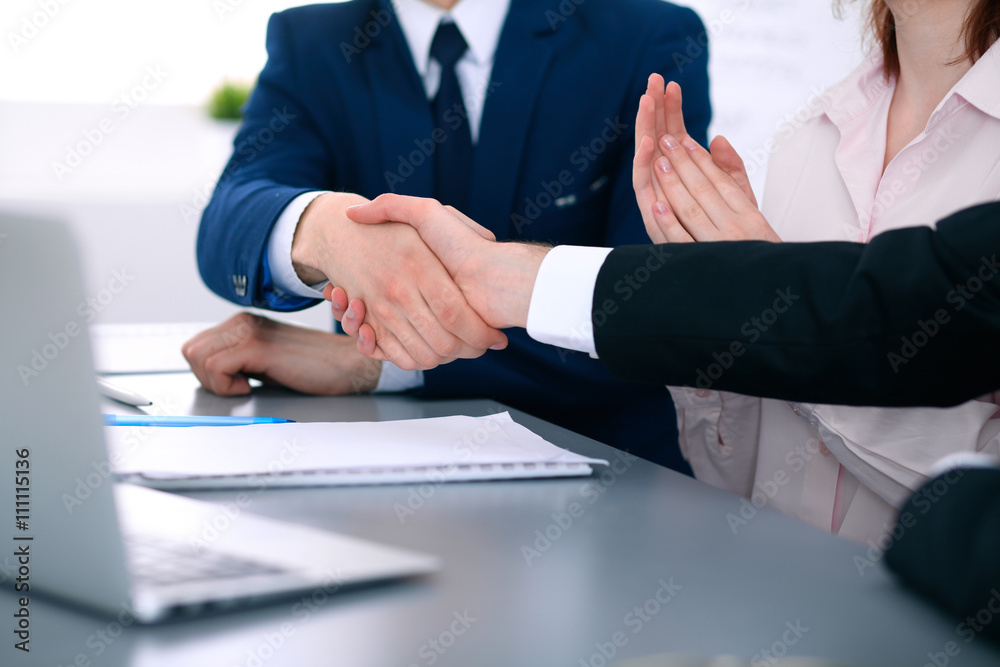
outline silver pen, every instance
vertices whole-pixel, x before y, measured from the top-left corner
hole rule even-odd
[[[153,404],[151,400],[130,390],[120,387],[109,382],[105,379],[101,377],[97,377],[97,382],[100,393],[106,397],[125,404],[138,407],[149,406]]]

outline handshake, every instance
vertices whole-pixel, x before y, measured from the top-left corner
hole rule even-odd
[[[392,362],[404,370],[426,370],[459,358],[475,358],[489,349],[498,350],[506,347],[507,341],[501,329],[526,327],[531,296],[539,269],[550,248],[542,245],[521,243],[498,243],[491,232],[452,207],[446,207],[434,200],[385,194],[368,203],[349,207],[346,215],[355,222],[365,224],[407,224],[414,228],[423,242],[441,263],[461,294],[457,294],[448,286],[430,285],[428,289],[412,294],[402,286],[387,285],[387,295],[406,293],[412,298],[407,302],[397,301],[383,310],[388,316],[368,307],[362,299],[352,297],[341,287],[326,286],[324,296],[332,305],[333,314],[349,336],[357,339],[358,351],[370,358]],[[411,281],[417,276],[397,266],[399,281]]]
[[[313,216],[320,220],[342,217],[347,226],[341,227],[335,243],[307,244],[309,248],[329,248],[337,252],[315,281],[307,271],[324,265],[325,256],[303,253],[296,269],[312,284],[331,278],[323,293],[349,337],[297,326],[244,312],[190,339],[181,350],[204,387],[220,396],[249,394],[251,378],[309,394],[332,395],[369,392],[383,387],[383,361],[390,361],[404,371],[426,370],[460,358],[477,358],[489,350],[505,349],[508,341],[501,328],[525,327],[535,278],[549,248],[535,244],[496,242],[493,234],[454,209],[432,200],[386,194],[366,203],[342,206],[331,215],[340,195],[315,199],[299,228]],[[346,204],[361,200],[353,196]]]
[[[429,308],[424,309],[415,299],[401,307],[411,314],[409,324],[398,318],[400,308],[383,316],[343,289],[327,287],[323,296],[333,303],[333,312],[347,334],[358,339],[358,351],[374,359],[388,360],[405,369],[428,369],[457,358],[477,356],[487,349],[500,349],[506,344],[499,328],[526,327],[534,280],[549,248],[523,243],[496,243],[493,234],[454,208],[441,206],[438,202],[384,194],[371,202],[346,209],[347,217],[362,224],[404,223],[413,227],[446,270],[465,299],[465,304],[447,289],[423,294]],[[718,137],[707,152],[688,135],[683,119],[681,89],[675,82],[665,88],[662,77],[651,75],[637,113],[633,185],[648,236],[656,243],[748,239],[781,241],[759,211],[742,160],[725,138]],[[403,278],[416,275],[399,266]]]
[[[533,243],[497,243],[493,234],[460,212],[432,200],[384,194],[371,201],[348,193],[326,193],[311,201],[296,226],[290,256],[298,279],[308,285],[331,281],[323,293],[350,338],[288,325],[244,312],[186,342],[182,351],[204,387],[222,396],[250,393],[249,377],[275,383],[306,393],[335,394],[370,391],[380,387],[383,361],[391,361],[402,370],[426,370],[459,358],[473,358],[508,345],[503,329],[526,326],[536,277],[550,248]],[[647,234],[655,243],[755,239],[780,241],[759,211],[742,160],[725,138],[717,137],[708,152],[689,137],[684,123],[680,87],[653,74],[638,109],[632,183]],[[548,276],[561,289],[565,275]]]

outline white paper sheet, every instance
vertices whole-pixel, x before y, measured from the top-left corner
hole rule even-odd
[[[185,372],[191,369],[181,353],[181,346],[196,334],[215,325],[216,323],[190,323],[152,324],[96,324],[89,327],[96,371],[101,374],[155,373],[164,372]]]
[[[457,416],[414,420],[379,422],[303,423],[222,427],[106,427],[113,469],[120,475],[140,475],[145,478],[218,478],[256,475],[287,476],[291,473],[337,472],[358,473],[379,472],[387,482],[395,482],[393,474],[411,475],[414,469],[449,469],[448,480],[482,479],[481,467],[494,466],[499,469],[491,477],[546,477],[556,468],[579,468],[574,474],[589,474],[588,464],[608,465],[606,461],[581,456],[560,448],[513,421],[507,412],[483,417]],[[357,479],[374,484],[372,475],[367,474]],[[524,465],[530,465],[535,474],[525,474]],[[512,472],[517,467],[517,474],[499,475],[505,469]]]

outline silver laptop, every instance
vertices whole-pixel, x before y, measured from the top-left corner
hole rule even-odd
[[[180,612],[222,608],[315,589],[331,592],[350,585],[430,573],[438,569],[436,558],[245,513],[234,516],[231,508],[113,481],[103,436],[87,329],[83,316],[85,301],[76,249],[67,229],[60,224],[0,217],[0,470],[0,499],[5,517],[1,534],[4,556],[0,558],[0,580],[29,596],[39,592],[116,615],[128,613],[141,622],[155,622]]]

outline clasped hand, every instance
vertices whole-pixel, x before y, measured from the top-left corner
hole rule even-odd
[[[525,327],[531,294],[537,271],[549,248],[536,244],[496,243],[491,233],[454,208],[443,206],[435,200],[385,194],[366,204],[347,209],[348,216],[355,222],[378,225],[393,221],[404,221],[418,232],[422,240],[444,265],[469,304],[488,325],[496,328]],[[334,317],[341,322],[346,333],[358,339],[358,350],[365,355],[396,362],[394,353],[381,347],[381,339],[369,323],[369,312],[363,299],[349,298],[348,292],[339,287],[327,286],[324,295],[331,302]]]
[[[663,77],[655,73],[649,79],[646,93],[641,97],[636,125],[636,151],[633,167],[633,185],[646,230],[654,243],[731,240],[763,240],[777,242],[781,240],[758,209],[743,161],[725,137],[717,136],[710,145],[710,154],[687,134],[682,112],[682,92],[679,85],[671,81],[664,91]]]
[[[220,395],[239,395],[251,392],[250,379],[258,379],[310,394],[342,394],[375,390],[381,378],[381,360],[390,360],[403,369],[428,369],[457,358],[473,358],[506,346],[506,337],[494,326],[487,323],[471,305],[439,258],[445,251],[435,254],[421,240],[414,228],[405,224],[361,225],[343,215],[347,205],[365,199],[340,192],[316,198],[299,221],[291,257],[303,280],[311,283],[326,279],[370,301],[373,307],[366,312],[365,340],[358,346],[349,337],[294,326],[243,313],[199,334],[184,345],[182,351],[204,388]],[[446,214],[477,241],[486,244],[493,234],[469,221]],[[348,330],[357,335],[348,318]],[[370,355],[359,354],[358,347]]]
[[[326,279],[369,304],[368,321],[379,340],[379,344],[398,366],[406,370],[427,369],[455,359],[479,357],[486,349],[504,347],[507,339],[501,332],[488,326],[468,303],[437,256],[422,242],[414,229],[404,224],[369,226],[357,224],[346,216],[347,204],[366,200],[359,197],[332,193],[315,199],[302,216],[292,246],[292,259],[301,275]],[[480,229],[483,234],[493,237],[488,231]]]

